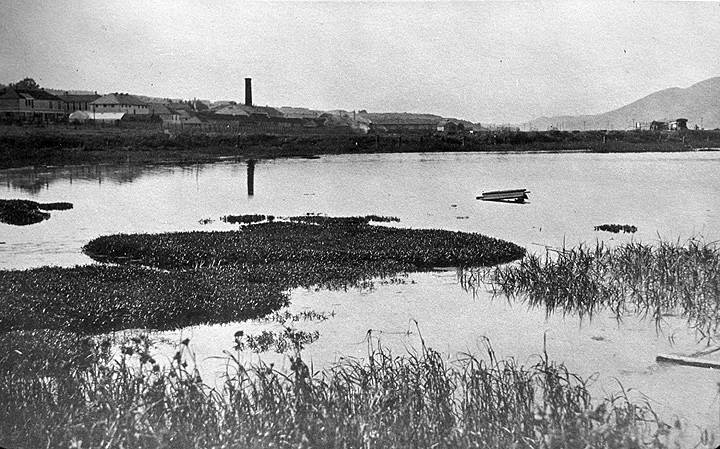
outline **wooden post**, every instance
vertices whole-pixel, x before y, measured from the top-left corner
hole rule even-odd
[[[675,363],[675,364],[698,367],[705,368],[709,368],[720,369],[720,361],[716,361],[712,360],[702,359],[691,357],[679,356],[671,354],[657,354],[656,361],[658,362]]]

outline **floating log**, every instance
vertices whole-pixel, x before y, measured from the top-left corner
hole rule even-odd
[[[476,199],[485,201],[514,202],[522,203],[528,198],[527,194],[530,193],[527,189],[511,189],[509,190],[503,190],[483,192],[480,196],[476,197]]]
[[[677,355],[671,354],[658,354],[656,357],[656,362],[667,363],[672,363],[682,365],[706,368],[720,369],[720,361],[717,361]]]

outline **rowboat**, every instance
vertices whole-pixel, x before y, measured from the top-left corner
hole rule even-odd
[[[523,189],[511,189],[509,190],[503,190],[483,192],[480,196],[476,197],[476,199],[486,201],[514,202],[523,203],[528,199],[527,195],[530,191]]]

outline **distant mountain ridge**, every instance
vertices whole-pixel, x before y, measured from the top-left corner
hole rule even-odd
[[[605,113],[592,115],[541,117],[533,120],[521,128],[528,129],[546,130],[552,127],[565,130],[604,129],[633,129],[635,122],[647,123],[654,120],[661,121],[670,121],[680,118],[688,118],[688,127],[693,129],[696,124],[707,129],[720,128],[720,77],[714,77],[685,88],[674,87],[658,91],[620,108]]]

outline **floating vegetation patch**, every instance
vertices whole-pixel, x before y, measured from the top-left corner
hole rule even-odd
[[[4,447],[31,448],[42,447],[215,448],[306,448],[644,448],[678,447],[673,440],[682,430],[663,423],[646,403],[637,403],[624,395],[605,399],[592,398],[585,381],[543,356],[535,365],[523,366],[512,360],[496,360],[491,352],[484,358],[469,357],[454,363],[429,348],[399,356],[373,348],[365,359],[345,359],[323,371],[316,372],[298,355],[291,358],[290,371],[280,371],[272,365],[248,365],[229,354],[227,379],[215,388],[203,382],[186,341],[167,365],[160,366],[141,342],[128,344],[116,360],[94,356],[91,368],[71,370],[64,377],[52,378],[18,370],[0,375],[0,441]]]
[[[72,209],[72,204],[60,202],[58,203],[40,203],[28,200],[0,200],[0,222],[15,225],[28,225],[38,223],[51,217],[50,214],[42,211],[47,210],[63,210]]]
[[[235,350],[242,351],[248,349],[257,353],[266,352],[272,350],[280,354],[291,353],[295,354],[302,350],[305,346],[314,342],[318,339],[320,335],[318,331],[309,332],[296,329],[289,327],[284,327],[283,331],[272,331],[266,330],[258,335],[247,335],[242,331],[236,332],[234,336],[235,340]]]
[[[371,222],[399,222],[400,218],[389,216],[368,215],[364,216],[342,217],[330,217],[314,213],[309,213],[304,216],[299,216],[289,217],[288,219],[293,222],[320,224],[336,224],[355,225],[368,224]]]
[[[337,272],[337,268],[366,266],[399,265],[419,270],[437,267],[462,266],[489,266],[518,259],[525,253],[524,249],[514,244],[478,234],[440,230],[404,229],[369,225],[352,218],[322,217],[321,226],[299,223],[277,222],[248,226],[236,231],[214,232],[185,232],[154,234],[121,234],[96,238],[83,247],[86,253],[98,261],[125,262],[129,259],[147,266],[165,269],[190,268],[201,262],[216,265],[250,264],[254,266],[282,264],[292,273],[297,270],[296,264],[303,270],[310,266],[322,272]]]
[[[73,207],[72,203],[66,202],[55,202],[53,203],[39,203],[39,208],[42,210],[68,210],[73,208]]]
[[[621,232],[626,233],[634,233],[637,231],[637,227],[633,225],[605,224],[593,227],[595,231],[604,231],[613,233],[617,233]]]
[[[489,265],[515,260],[524,254],[524,249],[511,243],[476,234],[445,231],[399,229],[338,220],[316,224],[281,222],[267,222],[224,232],[190,232],[103,236],[89,242],[83,249],[95,260],[120,264],[111,266],[98,265],[70,268],[48,267],[22,271],[0,271],[0,297],[8,298],[0,309],[0,330],[48,328],[85,332],[92,332],[131,328],[175,328],[195,324],[229,322],[262,317],[286,305],[291,289],[301,287],[340,289],[362,285],[375,277],[392,277],[398,273],[427,270],[435,267]]]
[[[335,316],[335,311],[327,313],[323,312],[317,312],[313,310],[308,310],[297,313],[292,313],[288,311],[282,312],[275,312],[259,319],[258,321],[275,322],[283,324],[291,322],[308,321],[325,321]]]
[[[228,223],[235,224],[249,224],[262,222],[266,220],[270,222],[274,221],[275,217],[271,215],[247,214],[245,215],[229,215],[221,217],[221,221]]]
[[[592,317],[600,309],[610,309],[619,317],[628,313],[652,317],[659,325],[667,315],[677,314],[687,319],[690,325],[697,330],[702,338],[714,339],[720,330],[720,249],[715,242],[707,243],[697,239],[692,239],[684,243],[663,241],[653,244],[631,242],[610,248],[599,242],[593,247],[582,245],[574,248],[548,252],[545,256],[530,253],[517,263],[500,266],[486,271],[484,280],[490,284],[495,292],[522,299],[534,306],[545,307],[548,313],[558,311]],[[467,278],[465,284],[478,284]]]
[[[260,281],[261,273],[251,273],[247,270],[226,267],[170,272],[134,266],[112,266],[92,265],[72,268],[46,267],[23,271],[0,271],[0,295],[3,299],[3,306],[0,310],[0,329],[58,329],[82,332],[99,332],[129,328],[171,329],[194,324],[243,320],[261,317],[286,305],[289,301],[284,287],[271,277]]]
[[[210,224],[214,222],[214,220],[210,218],[204,218],[202,219],[198,220],[199,224],[205,225]]]

